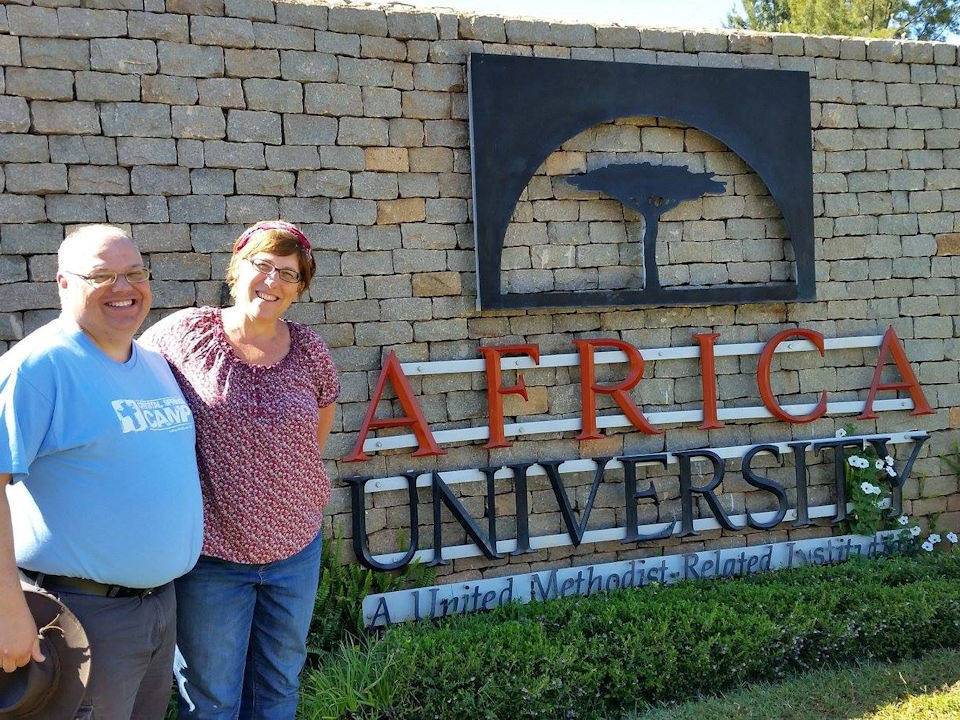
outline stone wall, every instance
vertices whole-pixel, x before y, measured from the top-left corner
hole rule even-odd
[[[345,464],[387,350],[406,362],[476,358],[479,345],[530,342],[544,354],[573,352],[574,337],[618,337],[644,348],[691,345],[693,332],[719,332],[722,342],[759,342],[798,324],[832,337],[880,334],[893,325],[937,414],[918,418],[896,411],[856,426],[862,433],[920,428],[934,432],[905,490],[907,512],[937,518],[939,528],[960,528],[958,480],[943,460],[960,428],[960,106],[960,64],[953,44],[608,27],[341,5],[303,5],[254,0],[53,0],[0,5],[0,340],[8,345],[56,315],[55,252],[65,232],[76,224],[107,221],[128,227],[156,274],[154,319],[178,308],[223,301],[223,276],[231,242],[247,223],[277,216],[300,224],[314,242],[319,273],[290,316],[317,329],[333,348],[344,384],[329,450],[332,475],[388,475],[412,468],[474,468],[515,459],[558,458],[830,436],[851,414],[796,427],[764,419],[732,422],[707,434],[692,424],[667,426],[664,436],[611,430],[603,440],[577,442],[572,431],[523,441],[506,450],[485,451],[477,441],[448,447],[446,456],[424,462],[404,450],[377,453],[368,463]],[[470,52],[705,66],[796,69],[810,72],[818,301],[697,308],[476,312],[465,59]],[[594,128],[560,147],[531,181],[515,212],[505,255],[506,282],[513,291],[626,287],[638,277],[642,221],[608,199],[575,191],[560,178],[619,154],[712,169],[729,181],[726,193],[681,206],[663,219],[660,250],[665,284],[759,282],[793,276],[791,250],[776,209],[753,171],[709,136],[661,119],[633,118]],[[792,354],[775,361],[774,387],[783,401],[811,402],[825,388],[834,400],[863,398],[877,355],[876,348]],[[412,377],[411,383],[433,429],[486,424],[483,373]],[[531,399],[507,398],[507,419],[579,417],[578,376],[575,367],[524,371]],[[650,362],[634,396],[647,413],[700,406],[700,382],[697,361]],[[444,570],[464,578],[574,562],[583,557],[632,557],[660,551],[612,542],[549,550],[502,561],[456,560]],[[370,544],[376,553],[394,549],[408,531],[403,492],[383,492],[367,497]],[[756,356],[718,360],[721,406],[757,405]],[[682,542],[684,548],[727,546],[832,532],[823,521],[816,528],[763,534],[708,531]],[[556,503],[543,479],[531,482],[532,535],[561,531]],[[675,471],[646,471],[662,483],[661,507],[641,507],[641,519],[669,518],[678,510]],[[762,509],[769,496],[731,479],[723,488],[728,510]],[[598,498],[590,527],[608,527],[622,521],[617,487],[605,487]],[[338,482],[328,513],[332,525],[349,538],[349,491]],[[485,512],[483,487],[468,483],[457,488],[476,518]],[[829,471],[815,467],[811,500],[829,502]],[[590,478],[570,477],[570,492],[582,510]],[[511,484],[506,481],[497,511],[510,516]],[[447,518],[444,538],[462,543],[462,531]],[[423,506],[423,542],[430,538],[430,506]],[[509,516],[499,534],[512,537]],[[385,400],[381,415],[397,411]]]
[[[626,118],[584,130],[548,157],[521,196],[505,239],[503,292],[524,293],[554,290],[614,290],[640,287],[643,283],[643,218],[617,201],[595,192],[581,192],[564,180],[565,176],[586,172],[611,163],[645,163],[683,166],[694,173],[712,172],[725,187],[724,192],[684,202],[661,217],[656,240],[660,281],[663,286],[706,286],[730,283],[749,284],[795,279],[793,255],[781,214],[762,181],[748,165],[720,141],[699,130],[662,118]]]

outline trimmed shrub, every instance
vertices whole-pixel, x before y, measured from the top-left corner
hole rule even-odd
[[[914,656],[937,647],[960,647],[960,556],[936,553],[926,556],[852,560],[841,565],[800,568],[728,580],[705,580],[505,607],[487,613],[392,627],[375,646],[381,662],[390,664],[392,706],[369,707],[348,717],[451,718],[591,718],[615,715],[637,707],[717,693],[744,682],[769,681],[823,665],[875,659],[884,661]],[[330,655],[318,673],[342,673]]]

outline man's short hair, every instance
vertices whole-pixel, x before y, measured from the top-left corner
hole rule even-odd
[[[58,251],[58,271],[64,270],[65,264],[69,264],[69,258],[77,250],[77,246],[89,238],[93,237],[100,238],[118,236],[133,242],[128,233],[118,226],[107,224],[90,224],[80,226],[68,233],[60,245]]]

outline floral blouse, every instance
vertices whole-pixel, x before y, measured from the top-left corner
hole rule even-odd
[[[185,309],[166,318],[148,330],[140,341],[159,350],[169,362],[194,415],[204,509],[204,531],[203,554],[235,562],[260,564],[286,558],[303,549],[320,532],[322,511],[330,495],[330,486],[317,438],[319,410],[335,401],[340,388],[334,363],[325,342],[308,327],[288,320],[290,352],[272,366],[250,365],[238,356],[225,335],[220,308]]]

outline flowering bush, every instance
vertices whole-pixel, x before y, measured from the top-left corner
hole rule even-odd
[[[891,506],[890,483],[885,481],[889,477],[897,477],[893,457],[888,455],[881,459],[872,445],[868,446],[855,454],[847,455],[845,466],[845,475],[848,500],[853,507],[849,514],[849,530],[854,533],[871,535],[878,531],[895,527],[894,521],[889,515],[888,511]],[[912,528],[904,528],[904,539],[917,536],[912,534]],[[902,515],[897,521],[901,527],[907,524],[910,520]],[[847,431],[842,428],[837,431],[837,437],[847,436]]]
[[[938,532],[930,532],[926,540],[921,544],[921,548],[927,552],[932,552],[938,544],[944,540]],[[946,540],[949,544],[949,549],[951,553],[957,551],[958,535],[952,531],[946,534]]]
[[[888,511],[891,506],[890,486],[885,477],[897,477],[893,456],[887,455],[881,459],[871,444],[857,453],[846,456],[845,475],[848,501],[853,507],[849,514],[849,530],[854,533],[871,535],[879,531],[893,528],[897,530],[902,548],[916,548],[918,544],[923,551],[932,552],[943,540],[940,534],[934,531],[933,522],[927,538],[921,541],[922,527],[904,514],[892,520]],[[956,548],[958,537],[953,531],[945,535],[951,550]],[[847,436],[850,430],[843,428],[836,431],[837,438]]]

